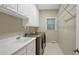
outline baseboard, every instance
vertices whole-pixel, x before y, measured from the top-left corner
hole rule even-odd
[[[50,42],[45,42],[48,43],[56,43],[56,41],[52,41]]]
[[[56,41],[52,41],[51,43],[56,43]]]

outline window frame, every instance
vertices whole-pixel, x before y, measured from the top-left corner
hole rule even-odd
[[[47,31],[56,31],[56,26],[57,22],[56,17],[46,17],[45,20],[46,20],[46,24],[45,27]],[[49,18],[54,18],[55,20],[55,29],[49,29],[51,30],[47,29],[47,19]]]

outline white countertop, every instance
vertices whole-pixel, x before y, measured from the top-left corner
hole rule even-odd
[[[32,41],[36,39],[36,37],[25,37],[27,38],[22,37],[21,39],[16,39],[17,36],[13,36],[15,37],[12,37],[5,39],[0,40],[0,55],[10,55],[14,53],[23,47],[28,44]]]

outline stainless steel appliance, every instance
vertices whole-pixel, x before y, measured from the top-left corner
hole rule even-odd
[[[44,51],[46,44],[46,38],[45,33],[40,33],[39,35],[41,36],[37,37],[36,42],[36,55],[41,55],[45,52]]]
[[[31,37],[36,37],[36,55],[43,55],[46,44],[46,36],[44,32],[35,32],[37,33],[32,33],[28,35],[27,33],[23,36],[27,37],[28,36]]]

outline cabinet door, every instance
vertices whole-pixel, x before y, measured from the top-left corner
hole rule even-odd
[[[30,4],[18,4],[18,13],[23,14],[24,14],[24,16],[28,17],[30,14]]]
[[[38,11],[35,5],[31,4],[33,5],[30,5],[30,11],[29,15],[30,13],[29,21],[27,25],[28,26],[32,26],[37,27],[38,25],[38,18],[39,14],[38,16]]]
[[[30,13],[29,24],[28,22],[29,26],[35,26],[36,21],[35,20],[35,15],[36,13],[34,5],[31,5],[30,7],[31,11],[30,9],[31,15]]]
[[[12,11],[17,12],[17,4],[6,4],[7,8],[8,9]]]
[[[35,26],[38,27],[39,27],[39,12],[37,8],[36,7],[35,5]]]
[[[1,3],[0,6],[2,5]]]
[[[24,16],[25,16],[23,10],[24,12],[25,6],[24,8],[24,4],[18,4],[18,13]]]
[[[23,48],[19,50],[15,53],[12,55],[26,55],[27,53],[26,47]]]
[[[36,54],[35,50],[36,52],[35,47],[35,40],[32,41],[32,42],[27,45],[27,55],[35,55]]]
[[[6,8],[6,5],[4,4],[0,4],[0,7],[5,8]]]
[[[29,11],[30,8],[28,4],[18,4],[18,13],[25,17],[25,19],[23,19],[23,25],[25,28],[28,21],[29,17],[28,18],[30,11],[29,13],[30,9]],[[26,18],[27,18],[27,19],[26,20]]]
[[[34,13],[35,25],[37,28],[39,25],[39,12],[35,5],[34,6],[34,12],[36,13]]]
[[[30,9],[31,5],[32,4],[24,4],[23,14],[24,12],[25,16],[30,17],[31,11],[30,12],[31,8]]]

